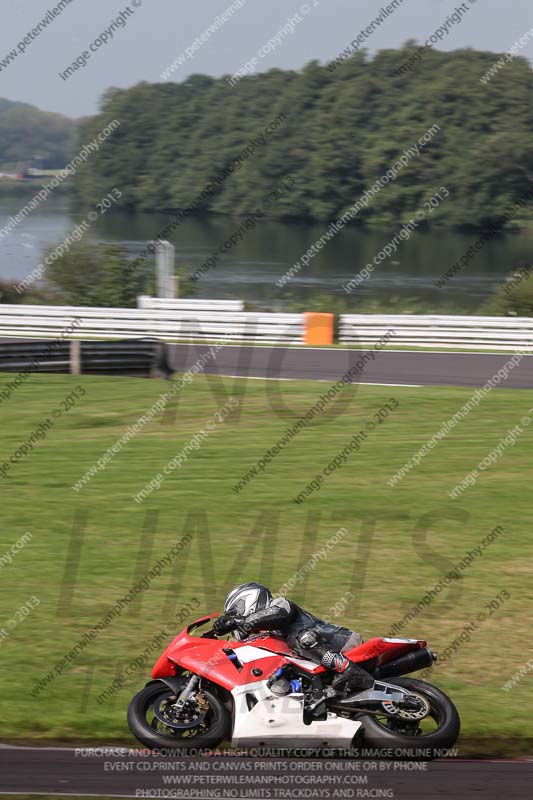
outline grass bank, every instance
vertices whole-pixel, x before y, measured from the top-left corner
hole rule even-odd
[[[531,510],[531,425],[457,501],[447,494],[533,406],[533,391],[495,390],[393,489],[386,482],[470,397],[469,389],[348,386],[334,403],[293,438],[239,494],[232,488],[327,388],[323,383],[226,380],[200,375],[178,395],[178,402],[156,416],[77,492],[72,487],[168,387],[161,382],[131,379],[32,375],[2,405],[1,464],[10,463],[2,488],[2,554],[9,552],[12,560],[0,563],[0,626],[8,635],[1,638],[4,741],[131,742],[124,718],[128,701],[146,679],[162,645],[152,648],[154,637],[162,631],[168,638],[201,612],[219,609],[226,590],[242,580],[260,579],[276,588],[293,582],[292,599],[370,636],[383,635],[498,525],[504,530],[402,630],[402,635],[427,638],[433,649],[443,651],[474,621],[478,628],[434,669],[432,679],[456,701],[463,721],[462,752],[508,753],[531,752],[533,729],[528,702],[533,672],[527,674],[508,692],[502,687],[528,658],[526,642],[533,620]],[[170,564],[32,698],[30,692],[158,561],[184,536],[192,537]],[[359,431],[366,432],[359,445],[300,505],[292,500],[339,454]],[[188,457],[140,504],[132,498],[189,443]],[[130,667],[122,687],[103,703],[97,697]],[[239,409],[223,419],[216,416],[232,395],[239,400]],[[207,423],[213,428],[196,450],[190,442]],[[33,537],[14,553],[10,549],[27,531]],[[341,526],[348,531],[335,545],[330,542]],[[298,572],[318,552],[314,569]],[[0,388],[14,376],[2,374]]]

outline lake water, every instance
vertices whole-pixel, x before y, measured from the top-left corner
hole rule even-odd
[[[384,230],[345,228],[281,290],[275,283],[325,231],[327,224],[302,224],[261,221],[255,229],[246,231],[242,240],[222,257],[219,263],[197,282],[197,297],[242,298],[266,309],[282,310],[295,301],[307,303],[314,310],[328,310],[328,298],[344,298],[350,310],[370,309],[373,299],[386,303],[391,312],[405,310],[419,303],[429,311],[472,313],[490,296],[513,268],[531,263],[533,240],[529,233],[503,235],[488,242],[476,258],[442,289],[433,284],[477,239],[477,235],[442,231],[415,231],[409,240],[400,244],[398,252],[375,269],[371,277],[348,296],[341,287],[369,262],[396,233],[398,229]],[[39,264],[48,246],[59,244],[84,216],[70,211],[68,198],[52,197],[0,241],[0,279],[22,279]],[[176,248],[176,262],[193,272],[240,227],[240,220],[224,217],[185,220],[170,237]],[[112,209],[97,221],[86,237],[101,241],[125,244],[136,254],[170,222],[171,217],[160,214],[129,214]],[[27,202],[22,197],[1,197],[0,202],[0,228]]]

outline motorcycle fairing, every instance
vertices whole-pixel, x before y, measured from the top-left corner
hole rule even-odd
[[[352,661],[359,663],[376,658],[378,665],[397,658],[404,654],[427,646],[427,642],[423,640],[382,638],[376,637],[343,653]]]
[[[290,661],[312,674],[319,674],[326,671],[324,667],[294,654],[283,639],[278,636],[270,634],[257,635],[241,642],[199,637],[190,635],[194,629],[216,615],[212,615],[193,623],[175,637],[157,661],[152,672],[152,679],[164,678],[176,675],[178,666],[191,671],[216,683],[231,691],[234,687],[265,680],[277,669]],[[384,663],[412,650],[427,646],[425,641],[417,640],[373,638],[344,653],[350,660],[359,663],[375,659],[376,665]],[[254,676],[252,670],[261,671]]]
[[[172,647],[165,655],[165,663],[159,664],[159,669],[154,668],[152,678],[165,677],[171,669],[172,674],[176,674],[176,665],[188,670],[221,686],[230,691],[236,686],[251,683],[268,677],[286,662],[284,657],[258,649],[256,658],[243,663],[241,670],[224,650],[227,642],[215,643],[211,640],[203,640],[207,643],[200,648],[196,643],[188,648],[182,642],[173,657]],[[253,675],[252,669],[262,670],[260,675]],[[236,644],[232,649],[238,655],[238,649]]]
[[[354,737],[362,727],[362,723],[329,713],[326,720],[314,720],[309,724],[304,724],[304,693],[293,693],[280,697],[273,696],[264,680],[251,683],[237,686],[231,691],[234,701],[234,723],[231,743],[232,747],[253,747],[268,746],[289,747],[297,741],[299,747],[310,747],[348,748],[352,745]]]

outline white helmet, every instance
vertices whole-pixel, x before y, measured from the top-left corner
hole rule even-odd
[[[268,588],[260,584],[253,582],[248,582],[235,587],[227,596],[224,607],[224,613],[245,617],[257,611],[268,607],[272,601],[273,596]]]

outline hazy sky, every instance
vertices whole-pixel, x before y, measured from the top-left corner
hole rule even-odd
[[[213,33],[172,73],[170,80],[180,81],[192,73],[203,73],[215,76],[236,72],[285,26],[273,51],[258,59],[256,69],[263,72],[273,67],[298,69],[311,59],[331,60],[359,34],[391,0],[281,0],[198,0],[192,3],[181,0],[74,0],[35,38],[23,43],[24,38],[60,0],[1,0],[0,64],[12,50],[26,49],[0,69],[0,97],[32,103],[40,108],[77,116],[94,113],[103,92],[110,86],[126,87],[143,80],[151,82],[160,81],[162,72],[213,23],[215,17],[233,5],[243,5],[229,20]],[[400,6],[373,32],[366,44],[371,53],[382,48],[399,46],[409,38],[425,41],[462,4],[468,8],[460,23],[450,27],[437,47],[447,50],[465,47],[503,52],[533,26],[533,0],[403,0]],[[124,25],[108,33],[109,42],[91,52],[89,47],[117,18],[121,12]],[[86,66],[77,70],[66,82],[60,76],[84,50],[90,53]],[[533,59],[533,38],[519,53]],[[287,27],[286,22],[290,17],[297,20]]]

